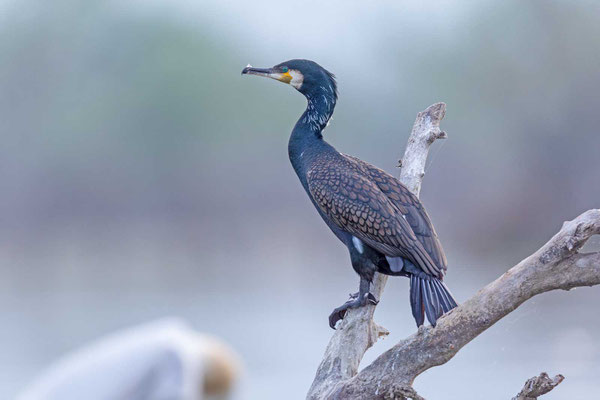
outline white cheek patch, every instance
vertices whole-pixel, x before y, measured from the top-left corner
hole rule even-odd
[[[303,75],[300,71],[291,69],[290,71],[289,69],[289,73],[292,77],[292,80],[290,81],[290,85],[299,90],[301,87],[303,83]]]

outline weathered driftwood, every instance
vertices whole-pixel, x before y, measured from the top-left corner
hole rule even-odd
[[[413,380],[425,370],[445,363],[470,341],[531,297],[547,291],[600,284],[600,253],[580,254],[579,250],[591,236],[600,233],[600,210],[589,210],[572,221],[565,222],[561,230],[540,249],[440,319],[436,327],[422,327],[415,333],[378,357],[375,361],[358,373],[359,364],[366,350],[372,346],[378,337],[389,334],[386,330],[373,322],[374,305],[349,311],[330,340],[307,397],[312,400],[321,399],[400,399],[404,398],[421,399],[412,387]],[[445,103],[436,103],[417,115],[402,162],[402,171],[400,180],[418,196],[424,172],[424,167],[430,145],[437,139],[446,138],[446,134],[439,129],[439,124],[445,113]],[[386,276],[376,275],[372,291],[380,299],[386,282]]]

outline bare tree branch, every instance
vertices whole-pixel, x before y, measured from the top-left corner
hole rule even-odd
[[[373,322],[374,305],[350,311],[331,339],[308,394],[307,399],[408,399],[423,400],[412,388],[413,379],[429,368],[446,363],[466,344],[516,308],[525,301],[538,294],[557,289],[569,290],[574,287],[600,285],[600,253],[581,254],[577,252],[590,237],[600,233],[600,210],[594,209],[583,213],[572,221],[565,222],[559,232],[537,251],[481,290],[458,307],[440,318],[436,327],[422,327],[414,334],[398,343],[357,374],[359,364],[365,352],[380,337],[388,332]],[[446,134],[439,130],[439,123],[445,113],[445,104],[437,103],[418,115],[405,153],[401,180],[417,195],[419,191],[429,146],[436,138],[444,138]],[[385,277],[377,275],[373,292],[380,299],[386,281]]]
[[[571,221],[564,223],[562,229],[540,249],[481,290],[470,299],[438,320],[437,327],[422,327],[414,334],[384,353],[357,375],[343,383],[336,393],[341,399],[370,398],[385,398],[373,396],[377,390],[385,390],[399,384],[409,387],[417,376],[429,368],[446,363],[464,346],[503,317],[514,310],[525,301],[538,294],[557,289],[569,290],[575,287],[600,285],[600,253],[581,254],[577,252],[592,235],[600,234],[600,210],[596,209],[587,211]]]
[[[360,363],[365,353],[376,341],[379,337],[387,335],[388,331],[373,322],[374,305],[349,310],[328,344],[324,357],[318,368],[316,376],[307,396],[308,399],[323,399],[332,391],[339,382],[346,380],[356,375]],[[419,194],[429,148],[436,139],[443,139],[447,137],[446,133],[440,130],[439,125],[445,114],[445,103],[436,103],[418,114],[409,138],[402,163],[403,167],[401,172],[400,181],[408,187],[415,195]],[[371,291],[380,300],[387,280],[386,275],[376,274]]]
[[[535,400],[539,397],[551,391],[564,380],[564,376],[560,375],[556,375],[554,378],[550,378],[547,373],[543,372],[538,376],[528,379],[523,388],[515,398],[514,396],[512,400]]]

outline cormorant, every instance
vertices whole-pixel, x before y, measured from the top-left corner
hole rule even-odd
[[[307,100],[307,107],[292,131],[288,147],[290,161],[308,195],[321,216],[332,231],[348,248],[353,268],[360,277],[359,292],[351,296],[347,302],[333,311],[329,318],[329,324],[334,330],[337,321],[344,318],[347,309],[359,307],[369,303],[376,305],[378,301],[369,291],[375,272],[396,276],[410,277],[410,301],[413,315],[418,326],[423,325],[425,314],[433,327],[439,317],[457,305],[450,292],[442,281],[447,268],[447,262],[440,242],[429,217],[419,199],[394,177],[380,169],[357,158],[340,153],[323,139],[322,132],[331,118],[338,97],[335,76],[312,60],[295,59],[278,64],[271,68],[254,68],[248,65],[241,73],[267,77],[289,84],[305,96]]]

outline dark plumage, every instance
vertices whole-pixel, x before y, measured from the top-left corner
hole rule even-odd
[[[291,162],[302,184],[319,213],[333,232],[348,247],[353,268],[361,278],[359,292],[330,314],[330,325],[334,328],[337,321],[343,318],[347,309],[378,302],[368,290],[375,272],[410,278],[410,299],[413,315],[418,326],[423,325],[425,316],[433,326],[440,316],[456,306],[456,302],[442,281],[447,268],[447,262],[441,245],[429,217],[419,199],[395,178],[384,171],[361,160],[338,152],[322,138],[322,132],[332,115],[337,99],[337,88],[334,75],[310,60],[291,60],[267,69],[246,67],[241,73],[266,76],[292,85],[308,99],[307,108],[296,124],[291,135],[288,148]]]

